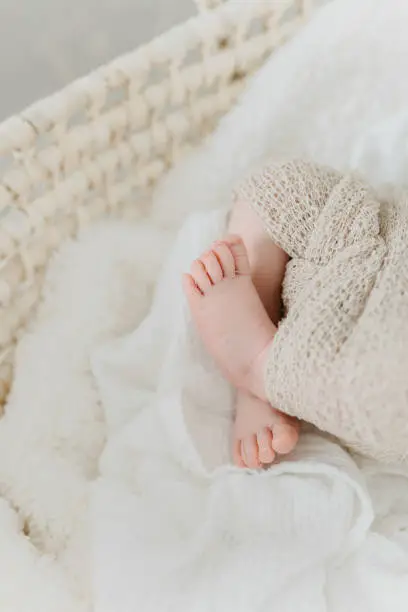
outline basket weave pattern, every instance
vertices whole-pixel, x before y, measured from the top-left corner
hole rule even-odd
[[[201,14],[132,53],[116,60],[0,125],[0,402],[4,403],[12,378],[14,348],[40,298],[45,267],[51,255],[62,241],[97,219],[109,215],[136,220],[147,213],[151,193],[156,183],[188,147],[197,143],[215,127],[219,118],[229,110],[248,79],[272,51],[297,30],[317,1],[305,0],[229,0],[197,0]]]

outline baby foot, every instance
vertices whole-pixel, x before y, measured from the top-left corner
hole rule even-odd
[[[235,386],[251,393],[261,399],[266,399],[264,380],[264,368],[269,348],[277,329],[269,318],[251,279],[249,262],[244,244],[239,237],[231,236],[220,242],[214,243],[211,249],[192,263],[191,274],[184,275],[183,284],[192,315],[205,346],[227,379]]]
[[[286,454],[292,451],[298,441],[299,431],[299,426],[296,420],[281,413],[273,408],[267,403],[247,394],[239,392],[237,397],[236,410],[236,416],[233,433],[233,459],[236,466],[246,468],[257,469],[270,464],[275,460],[276,454]]]

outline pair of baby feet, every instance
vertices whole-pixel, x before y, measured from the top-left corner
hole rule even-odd
[[[228,236],[224,240],[214,243],[211,248],[192,264],[190,273],[183,276],[183,286],[193,318],[204,344],[225,376],[237,389],[236,415],[233,433],[233,461],[238,467],[259,468],[273,462],[276,455],[289,453],[294,447],[298,439],[298,425],[296,421],[271,407],[265,394],[264,373],[267,358],[276,330],[265,309],[252,281],[249,261],[244,243],[239,236]]]

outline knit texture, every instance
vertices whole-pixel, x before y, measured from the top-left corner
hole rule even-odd
[[[396,201],[380,202],[371,189],[354,176],[347,176],[302,160],[270,164],[252,175],[239,186],[235,195],[250,202],[263,221],[272,240],[282,247],[292,258],[287,268],[283,292],[286,314],[273,343],[266,368],[266,390],[271,403],[286,413],[300,418],[337,437],[352,450],[385,462],[408,461],[408,203],[405,195]]]

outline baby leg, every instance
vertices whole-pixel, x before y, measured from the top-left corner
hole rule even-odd
[[[269,317],[276,326],[280,320],[281,310],[281,298],[282,286],[286,265],[289,259],[286,253],[275,244],[269,237],[260,219],[247,203],[237,200],[232,210],[228,229],[230,234],[241,236],[245,246],[251,272],[252,281],[264,307]]]
[[[297,428],[293,421],[272,409],[266,401],[264,382],[264,365],[276,328],[280,312],[281,288],[287,257],[268,237],[257,217],[246,204],[237,202],[231,215],[230,229],[234,234],[217,243],[192,265],[191,274],[184,277],[184,286],[194,319],[205,344],[228,379],[238,388],[237,415],[234,432],[234,457],[237,464],[250,467],[257,467],[273,460],[275,452],[290,452],[297,440]]]
[[[245,467],[256,467],[273,462],[276,453],[285,454],[293,450],[298,438],[298,425],[296,421],[274,409],[268,403],[238,389],[236,403],[236,416],[233,434],[233,455],[235,464]],[[238,201],[233,208],[228,229],[233,234],[241,236],[246,246],[253,284],[271,320],[276,326],[280,320],[282,304],[281,300],[282,286],[286,265],[289,259],[286,253],[275,244],[268,236],[259,218],[245,202]]]

